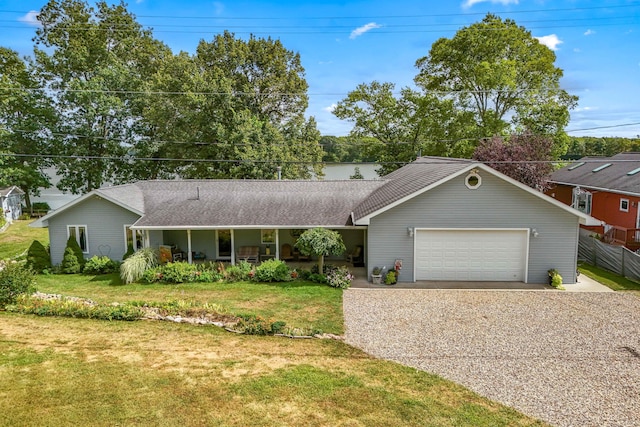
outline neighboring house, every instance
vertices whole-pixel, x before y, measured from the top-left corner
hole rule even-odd
[[[620,244],[625,244],[631,249],[640,249],[640,211],[638,207],[640,200],[640,153],[631,152],[617,154],[611,157],[585,157],[553,173],[549,180],[552,185],[551,189],[547,191],[548,195],[587,214],[604,222],[602,226],[588,228],[593,231],[605,235],[605,240]]]
[[[5,218],[8,222],[18,219],[22,214],[22,204],[24,197],[24,192],[16,186],[13,186],[5,188],[0,188],[0,198],[2,211]]]
[[[396,260],[403,260],[399,281],[438,280],[547,282],[549,268],[557,268],[567,284],[575,282],[578,228],[580,224],[597,225],[597,221],[480,163],[457,159],[424,157],[378,180],[320,181],[208,180],[143,181],[131,184],[97,189],[40,219],[34,224],[49,227],[52,263],[60,264],[68,236],[75,235],[86,256],[105,255],[120,260],[129,241],[138,246],[178,248],[189,262],[196,258],[236,262],[236,253],[245,253],[248,247],[258,247],[260,259],[279,256],[283,245],[293,246],[297,237],[305,229],[319,226],[337,230],[341,233],[349,254],[358,246],[364,247],[364,260],[369,273],[374,266],[392,268]]]

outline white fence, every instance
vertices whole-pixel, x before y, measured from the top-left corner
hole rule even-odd
[[[591,236],[592,232],[581,229],[579,239],[578,258],[588,263],[613,272],[636,281],[640,281],[640,256],[624,247],[606,244]]]

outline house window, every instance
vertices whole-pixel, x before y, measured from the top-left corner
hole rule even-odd
[[[592,207],[592,194],[589,192],[576,187],[573,191],[573,198],[572,207],[582,212],[590,215]]]
[[[629,201],[630,200],[621,198],[620,201],[620,211],[627,212],[629,211]]]
[[[132,230],[129,225],[125,225],[125,251],[127,251],[130,245],[132,246],[134,251],[144,248],[144,236],[142,230]]]
[[[261,243],[264,244],[269,244],[276,243],[275,234],[275,229],[265,229],[261,230]]]
[[[86,225],[68,225],[68,237],[74,236],[83,253],[89,253],[88,246],[87,229]]]

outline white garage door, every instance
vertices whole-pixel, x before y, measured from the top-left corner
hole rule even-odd
[[[416,280],[494,281],[525,281],[528,230],[417,230],[416,235],[415,252]]]

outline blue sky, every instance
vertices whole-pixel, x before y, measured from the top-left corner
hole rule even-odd
[[[309,86],[309,107],[306,113],[315,117],[321,132],[326,135],[347,135],[352,125],[334,117],[329,110],[357,85],[375,80],[395,83],[397,89],[412,85],[416,74],[415,61],[427,54],[433,42],[442,37],[451,38],[459,28],[481,20],[487,12],[513,19],[554,50],[557,56],[556,65],[564,70],[563,88],[580,98],[579,105],[572,113],[568,130],[571,135],[635,137],[640,134],[640,0],[618,0],[581,1],[573,0],[534,0],[356,1],[334,0],[307,1],[299,0],[232,1],[186,0],[180,2],[165,0],[136,0],[129,2],[129,10],[137,16],[140,23],[153,29],[155,37],[169,45],[176,53],[182,50],[193,53],[200,39],[210,40],[215,34],[226,29],[245,39],[251,32],[259,36],[280,39],[286,48],[300,53]],[[0,0],[0,45],[14,49],[23,55],[32,54],[33,16],[46,2],[42,0]]]

